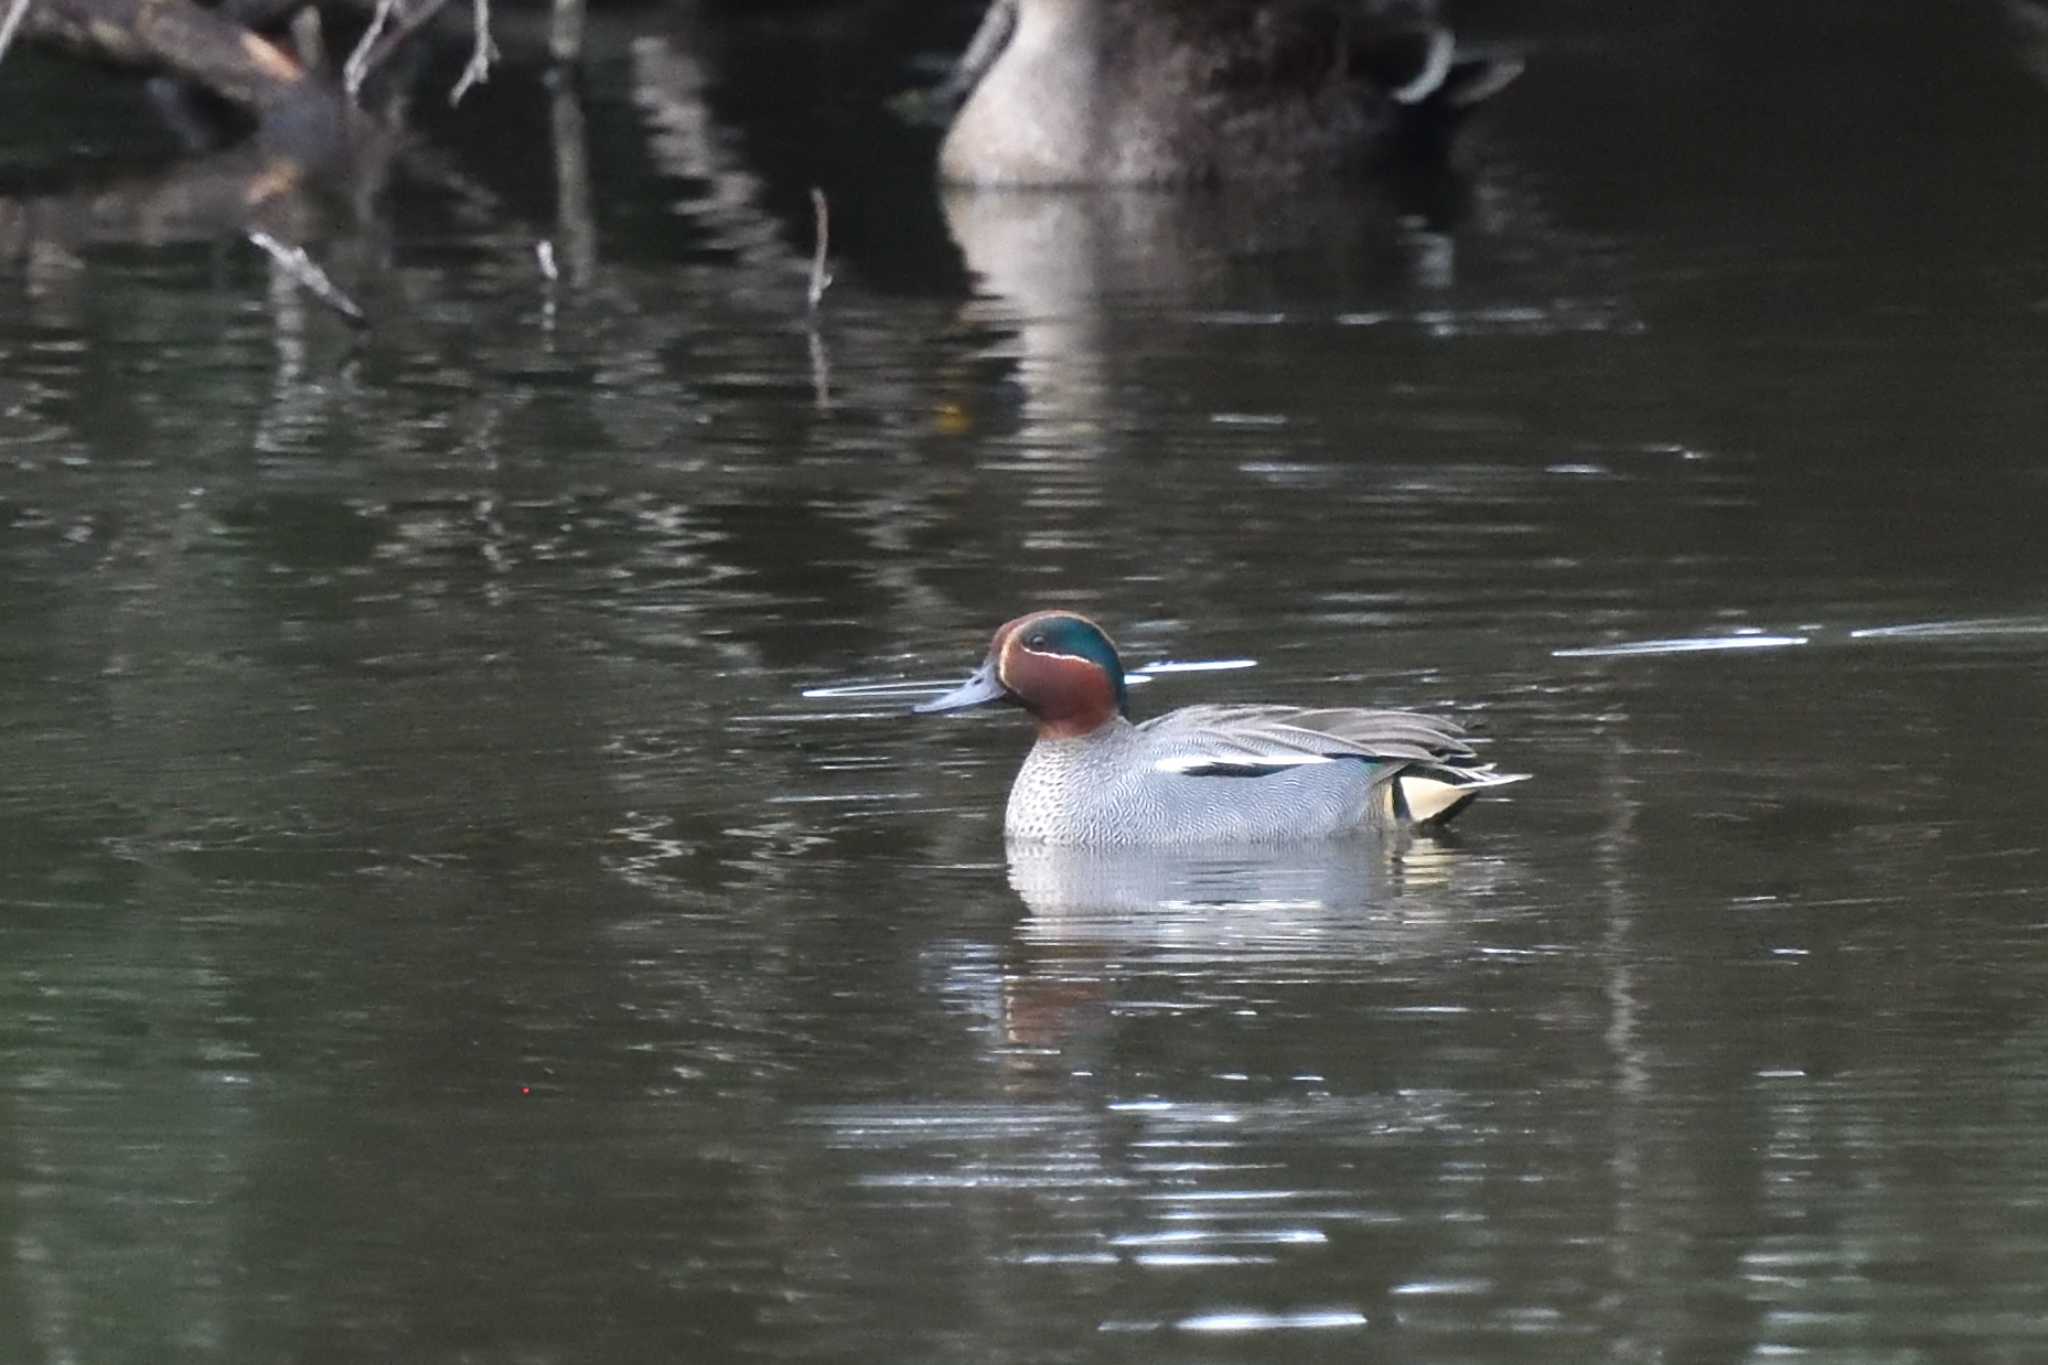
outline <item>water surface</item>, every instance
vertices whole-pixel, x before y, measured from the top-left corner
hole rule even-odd
[[[319,242],[378,322],[355,338],[230,238],[45,242],[0,271],[0,1351],[21,1360],[1821,1360],[2035,1360],[2046,1341],[2048,861],[2040,826],[2048,614],[2038,527],[2048,506],[2048,93],[1994,10],[1866,18],[1815,5],[1766,26],[1737,9],[1649,23],[1598,8],[1523,19],[1531,67],[1460,181],[1259,201],[937,196],[917,141],[865,101],[895,68],[837,59],[845,28],[654,25],[607,34],[579,117],[601,193],[582,215],[541,203],[511,169],[579,126],[516,70],[427,134],[461,176],[410,168],[375,230],[338,222]],[[1534,781],[1488,798],[1445,838],[1167,856],[1005,851],[999,809],[1027,736],[1015,715],[908,719],[897,702],[801,695],[830,682],[963,676],[999,620],[1051,601],[1099,614],[1134,660],[1253,657],[1256,669],[1167,676],[1133,693],[1147,713],[1194,700],[1368,701],[1453,712]],[[802,310],[811,181],[834,198],[838,276],[815,331]],[[60,194],[54,151],[0,113],[16,195]],[[79,151],[118,182],[149,162],[70,105]],[[821,73],[816,104],[764,95],[766,62]],[[55,93],[66,71],[14,55],[5,78]],[[543,237],[574,267],[551,286],[533,264]]]

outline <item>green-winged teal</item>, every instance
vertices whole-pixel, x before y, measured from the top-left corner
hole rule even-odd
[[[1310,709],[1271,705],[1195,705],[1134,725],[1127,717],[1125,676],[1115,646],[1097,624],[1069,611],[1040,611],[1012,620],[997,630],[985,661],[963,685],[915,710],[935,713],[1002,701],[1023,707],[1037,722],[1037,739],[1014,783],[1006,809],[1005,832],[1012,839],[1101,846],[1308,840],[1371,830],[1441,825],[1457,814],[1483,789],[1523,779],[1480,761],[1452,721],[1410,712],[1348,708]]]
[[[1520,72],[1515,59],[1458,54],[1432,0],[994,0],[984,27],[945,90],[971,89],[940,149],[940,175],[953,183],[984,186],[1163,185],[1343,174],[1409,154],[1439,158],[1464,115]]]

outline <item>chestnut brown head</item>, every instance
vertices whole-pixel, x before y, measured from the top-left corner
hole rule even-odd
[[[1128,709],[1123,668],[1113,643],[1099,625],[1068,611],[1040,611],[1017,618],[998,628],[983,663],[962,687],[914,708],[921,712],[949,711],[998,702],[1018,705],[1032,714],[1042,735],[1063,739],[1088,734]]]

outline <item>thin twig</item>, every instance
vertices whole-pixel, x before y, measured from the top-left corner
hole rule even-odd
[[[32,0],[12,0],[4,16],[0,18],[0,60],[4,60],[7,51],[20,25],[25,18]]]
[[[353,325],[362,326],[367,324],[366,316],[360,307],[336,285],[321,267],[313,261],[303,247],[288,246],[264,231],[252,230],[246,236],[250,242],[270,255],[291,279],[320,301],[339,313]]]
[[[351,101],[356,99],[372,65],[372,52],[399,4],[399,0],[377,0],[372,19],[348,57],[343,67],[345,91]]]
[[[829,244],[829,213],[827,197],[822,189],[814,186],[809,190],[814,210],[815,230],[815,244],[809,280],[808,301],[810,311],[814,313],[818,310],[822,297],[832,282],[832,276],[827,269],[827,255]]]
[[[362,78],[383,64],[407,38],[439,14],[448,0],[425,0],[414,8],[398,11],[398,17],[391,30],[371,45],[367,34],[357,47],[366,54],[362,57]],[[394,11],[398,0],[392,0]],[[380,8],[387,0],[379,0]]]
[[[450,107],[456,106],[471,88],[488,80],[491,64],[498,53],[491,37],[489,23],[489,0],[474,0],[474,17],[475,39],[470,59],[449,96]]]

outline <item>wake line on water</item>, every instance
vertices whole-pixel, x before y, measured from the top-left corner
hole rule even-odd
[[[1552,649],[1551,658],[1644,657],[1779,649],[1831,642],[1831,632],[1815,626],[1799,634],[1767,634],[1760,632],[1719,636],[1666,638]],[[1847,629],[1832,638],[1834,642],[1905,640],[1963,641],[2048,636],[2048,616],[2017,616],[1943,620]]]
[[[800,695],[807,699],[849,698],[914,699],[941,694],[959,685],[958,677],[942,680],[901,680],[881,682],[833,684],[801,689]],[[1237,658],[1231,659],[1184,661],[1159,661],[1126,671],[1126,683],[1143,685],[1159,676],[1180,673],[1236,670],[1257,667],[1257,660]]]
[[[2048,617],[2011,617],[1962,619],[1856,629],[1850,632],[1851,639],[1956,639],[2048,635]]]
[[[1727,637],[1698,637],[1650,640],[1598,646],[1586,646],[1552,650],[1551,657],[1561,658],[1623,657],[1770,649],[1807,645],[1810,637],[1755,635]]]

